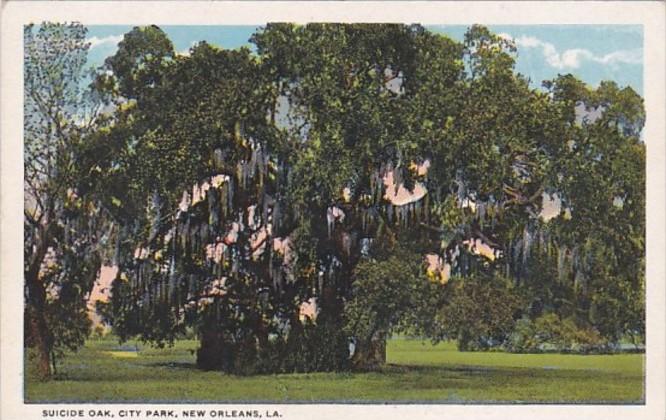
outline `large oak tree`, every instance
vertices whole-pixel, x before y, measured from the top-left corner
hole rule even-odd
[[[126,34],[115,55],[108,58],[96,81],[98,92],[115,97],[115,110],[109,126],[86,137],[89,148],[107,157],[87,185],[113,222],[114,260],[120,270],[114,282],[110,318],[121,339],[136,335],[161,345],[194,327],[202,343],[196,359],[201,368],[241,373],[268,371],[332,370],[373,367],[385,361],[385,338],[394,331],[416,332],[438,339],[450,336],[497,339],[505,336],[517,316],[504,310],[501,321],[479,327],[479,319],[449,327],[455,296],[473,304],[477,295],[496,301],[508,296],[511,308],[529,302],[517,315],[537,316],[545,310],[589,327],[616,341],[626,332],[641,334],[644,239],[644,146],[638,137],[645,117],[640,96],[607,82],[594,91],[571,76],[563,76],[536,90],[514,69],[515,45],[480,26],[472,26],[461,43],[415,25],[321,24],[269,24],[251,38],[257,49],[224,50],[201,42],[186,55],[177,55],[165,34],[157,27],[136,28]],[[427,279],[423,259],[427,253],[440,261],[438,283]],[[560,203],[559,216],[545,221],[542,210],[549,198]],[[630,295],[631,309],[623,312],[620,297]],[[315,314],[303,311],[317,302]],[[95,155],[86,154],[88,169]],[[494,314],[486,308],[475,313]]]

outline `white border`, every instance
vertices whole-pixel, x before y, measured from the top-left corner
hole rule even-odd
[[[664,224],[666,182],[665,113],[665,25],[666,7],[663,2],[382,2],[257,2],[11,2],[2,4],[1,38],[0,165],[1,176],[0,193],[0,303],[0,361],[1,383],[0,419],[42,419],[41,410],[57,405],[24,405],[22,401],[22,304],[23,300],[22,271],[22,198],[23,170],[22,147],[22,25],[29,22],[54,21],[79,21],[85,24],[189,24],[193,25],[246,24],[262,24],[268,21],[391,22],[435,24],[641,24],[644,28],[644,85],[647,120],[644,133],[647,144],[647,326],[646,406],[601,405],[326,405],[253,405],[249,404],[181,405],[162,405],[158,408],[241,408],[278,409],[285,419],[317,417],[322,420],[352,417],[369,419],[414,417],[430,419],[467,417],[481,419],[520,418],[560,419],[565,418],[605,419],[666,419],[665,396],[665,291]],[[124,406],[76,404],[70,408],[109,408],[117,411]],[[129,407],[146,411],[151,405],[143,404]]]

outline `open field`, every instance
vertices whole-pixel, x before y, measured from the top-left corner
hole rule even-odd
[[[363,373],[322,373],[269,375],[246,377],[229,376],[216,372],[203,372],[194,368],[195,341],[179,341],[173,348],[153,349],[146,346],[127,343],[120,347],[112,337],[101,340],[90,340],[82,350],[65,358],[59,367],[57,379],[43,384],[28,378],[26,385],[26,402],[130,402],[213,402],[236,401],[309,402],[317,401],[346,402],[420,402],[469,403],[473,402],[638,403],[644,403],[644,354],[605,355],[513,354],[498,352],[477,353],[457,352],[454,343],[442,343],[435,346],[415,340],[395,339],[388,342],[388,364],[381,372]]]

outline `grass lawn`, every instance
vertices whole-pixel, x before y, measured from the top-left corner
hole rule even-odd
[[[126,351],[135,345],[128,342],[121,347],[111,338],[92,340],[77,353],[69,355],[60,363],[57,379],[44,383],[28,379],[25,388],[26,402],[223,402],[227,401],[298,402],[386,402],[501,403],[511,402],[568,403],[644,403],[644,354],[605,355],[513,354],[498,352],[478,353],[458,352],[453,343],[442,343],[435,346],[415,340],[395,339],[388,342],[388,364],[382,371],[369,373],[325,373],[269,375],[241,377],[197,370],[194,366],[195,341],[179,341],[173,348],[155,349],[138,344],[139,351]]]

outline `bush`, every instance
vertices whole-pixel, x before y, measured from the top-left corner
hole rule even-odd
[[[97,340],[100,340],[104,338],[108,333],[107,329],[103,326],[98,324],[94,328],[92,333],[92,337]]]
[[[509,352],[526,353],[548,351],[579,353],[602,352],[608,351],[608,344],[596,329],[586,326],[578,326],[572,318],[561,319],[553,313],[548,313],[534,320],[524,318],[518,321],[505,346]]]
[[[524,302],[522,295],[512,285],[511,281],[502,277],[483,277],[458,278],[452,279],[449,286],[449,298],[438,315],[440,319],[441,337],[457,338],[458,349],[462,351],[488,350],[501,345],[506,341],[513,330],[517,319],[522,315],[522,309]]]
[[[534,323],[528,318],[523,318],[518,321],[505,346],[506,350],[515,353],[524,353],[539,352],[545,342],[544,336],[538,333]]]

